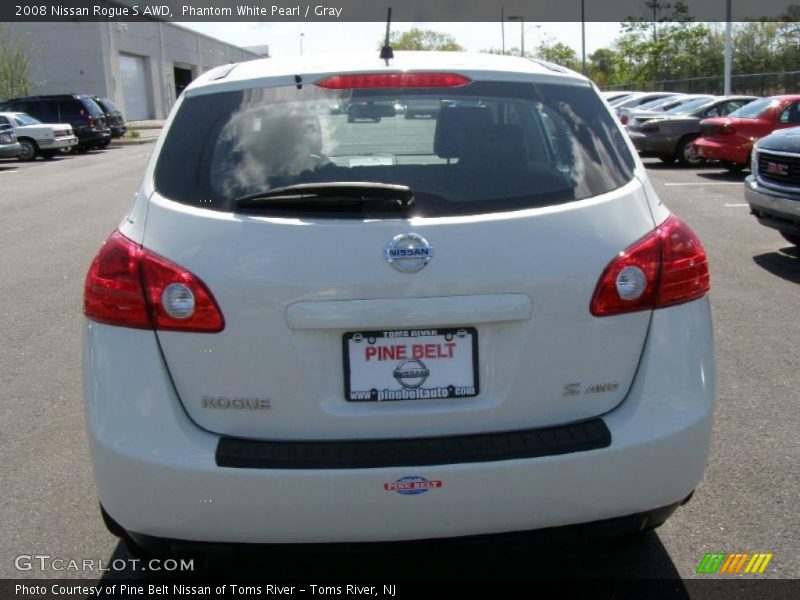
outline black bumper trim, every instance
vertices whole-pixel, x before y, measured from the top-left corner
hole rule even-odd
[[[216,464],[221,467],[262,469],[348,469],[427,466],[490,462],[519,459],[526,459],[600,449],[611,445],[611,434],[603,419],[596,419],[560,426],[507,432],[440,437],[376,440],[288,441],[260,441],[226,437],[220,439],[216,452]]]

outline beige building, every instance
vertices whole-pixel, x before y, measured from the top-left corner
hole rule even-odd
[[[86,93],[109,97],[120,105],[129,120],[164,119],[177,97],[190,81],[208,69],[229,63],[261,58],[264,54],[235,46],[171,23],[149,21],[123,23],[117,22],[7,23],[6,26],[24,35],[31,50],[30,76],[33,83],[32,94]]]

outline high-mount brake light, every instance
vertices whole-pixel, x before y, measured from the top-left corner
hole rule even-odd
[[[708,292],[710,284],[707,256],[701,243],[691,228],[673,214],[652,232],[623,251],[609,263],[598,281],[590,306],[591,313],[599,317],[667,307],[700,298]]]
[[[88,318],[101,323],[132,328],[212,333],[221,331],[224,327],[223,316],[212,294],[200,279],[185,269],[146,249],[116,230],[107,239],[92,262],[86,278],[84,294],[84,313]]]
[[[403,72],[401,73],[372,73],[341,75],[327,77],[315,82],[316,86],[328,89],[358,89],[381,88],[443,88],[458,87],[471,83],[471,79],[460,74],[437,72]]]

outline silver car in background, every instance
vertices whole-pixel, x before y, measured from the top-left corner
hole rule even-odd
[[[674,96],[655,100],[642,105],[635,109],[621,109],[619,115],[621,124],[626,125],[634,119],[638,119],[643,122],[659,116],[668,111],[679,108],[700,99],[711,101],[714,97],[710,95],[696,95],[680,94]]]

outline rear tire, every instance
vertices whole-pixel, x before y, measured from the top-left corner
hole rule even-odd
[[[779,232],[785,240],[796,246],[800,247],[800,235],[786,233],[784,232]]]
[[[691,167],[698,166],[704,163],[704,159],[697,155],[693,149],[692,145],[697,136],[686,136],[678,144],[676,155],[680,164],[685,167]]]
[[[38,153],[38,148],[35,142],[27,139],[23,139],[19,141],[21,147],[21,151],[18,160],[22,162],[27,162],[34,161]]]

